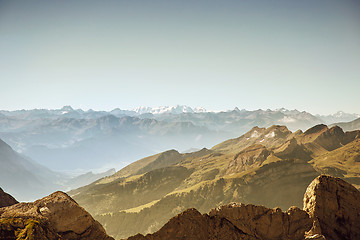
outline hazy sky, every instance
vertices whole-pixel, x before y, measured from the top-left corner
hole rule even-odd
[[[140,1],[44,0],[0,0],[0,109],[58,108],[64,105],[76,107],[110,110],[114,108],[130,109],[141,105],[150,106],[182,104],[192,106],[202,106],[212,110],[227,109],[235,107],[250,109],[284,108],[304,110],[314,113],[332,113],[338,110],[360,113],[360,1],[336,0],[263,0],[235,1],[217,0]]]

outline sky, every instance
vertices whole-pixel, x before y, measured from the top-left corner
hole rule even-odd
[[[65,105],[86,109],[109,110],[116,108],[131,109],[140,106],[160,106],[175,105],[202,106],[211,110],[224,110],[236,107],[251,110],[285,108],[302,110],[317,114],[329,114],[341,110],[352,113],[360,113],[360,1],[310,0],[261,0],[235,1],[219,0],[143,1],[47,0],[0,0],[0,109],[8,110],[42,108],[59,108]]]

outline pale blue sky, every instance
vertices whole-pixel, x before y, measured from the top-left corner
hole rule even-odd
[[[110,110],[114,108],[130,109],[142,105],[151,106],[180,104],[218,110],[236,107],[250,109],[284,108],[304,110],[314,113],[327,114],[339,110],[360,113],[360,1],[307,0],[301,1],[296,0],[200,1],[105,1],[78,0],[74,1],[46,0],[0,0],[0,109],[58,108],[66,104],[75,107]]]

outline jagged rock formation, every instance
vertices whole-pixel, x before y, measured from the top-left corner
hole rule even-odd
[[[313,223],[306,212],[296,207],[291,207],[288,211],[284,212],[279,208],[270,209],[263,206],[256,206],[251,204],[247,205],[234,203],[219,207],[210,211],[209,215],[227,219],[243,232],[250,236],[253,236],[257,239],[287,239],[292,240],[299,239],[303,239],[305,231],[308,231],[311,227]]]
[[[189,209],[171,219],[158,231],[153,234],[149,234],[145,236],[138,234],[127,239],[129,240],[154,240],[177,239],[194,239],[203,240],[212,239],[233,240],[237,239],[246,240],[254,240],[259,239],[274,240],[278,239],[287,240],[299,240],[304,239],[305,232],[310,230],[312,226],[312,221],[306,212],[296,207],[290,208],[287,212],[283,212],[278,208],[271,209],[261,206],[238,204],[234,203],[211,210],[209,214],[202,214],[195,209]]]
[[[350,184],[340,179],[324,175],[320,175],[308,187],[304,196],[304,211],[296,207],[291,207],[288,211],[283,212],[278,208],[271,209],[261,206],[239,204],[233,203],[211,210],[209,214],[201,214],[195,209],[189,209],[171,219],[158,231],[153,234],[149,234],[145,236],[139,234],[127,239],[130,240],[196,239],[200,240],[213,239],[233,240],[238,239],[246,240],[250,239],[271,240],[281,239],[286,240],[316,239],[320,240],[341,240],[360,239],[360,203],[358,200],[360,196],[360,192]]]
[[[149,240],[186,239],[216,239],[229,240],[234,239],[255,240],[256,238],[249,236],[243,232],[226,219],[216,216],[211,217],[206,214],[202,214],[195,209],[189,209],[173,218],[159,231],[153,234],[145,236],[139,234],[133,237],[128,238],[128,240]]]
[[[80,240],[84,239],[93,240],[109,240],[114,239],[108,236],[102,226],[92,218],[92,216],[81,207],[71,198],[66,194],[62,192],[56,192],[32,203],[19,203],[8,207],[0,208],[0,239],[49,239]]]
[[[5,193],[0,187],[0,208],[3,207],[10,206],[15,204],[19,202],[13,197],[9,194]]]
[[[310,217],[313,218],[314,222],[311,232],[313,234],[321,234],[326,236],[326,239],[339,240],[343,240],[360,239],[360,193],[357,189],[340,178],[336,178],[324,175],[322,175],[314,180],[307,189],[304,196],[304,210],[309,213]]]

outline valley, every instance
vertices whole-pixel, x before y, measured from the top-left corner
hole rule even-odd
[[[2,117],[3,124],[1,134],[11,141],[17,139],[22,145],[16,145],[21,153],[16,152],[3,140],[0,145],[2,166],[1,187],[10,192],[19,200],[32,200],[59,190],[67,191],[70,196],[102,225],[108,234],[116,239],[128,238],[139,233],[144,235],[156,232],[171,218],[188,209],[196,208],[199,213],[204,214],[217,207],[235,202],[245,204],[253,204],[272,208],[279,207],[285,210],[292,206],[301,207],[304,191],[313,179],[322,174],[340,177],[360,189],[360,131],[353,122],[343,123],[349,131],[345,131],[335,124],[328,126],[318,117],[302,112],[283,109],[274,111],[255,111],[237,110],[216,113],[203,111],[195,112],[187,108],[175,109],[176,113],[149,109],[139,109],[139,113],[132,112],[120,117],[124,112],[119,110],[113,111],[117,116],[102,112],[73,110],[70,106],[59,110],[40,110],[9,112]],[[102,172],[92,172],[91,169],[109,166],[118,159],[127,159],[124,154],[149,155],[120,168],[117,172],[114,168]],[[285,118],[297,118],[296,125],[268,125],[274,123],[278,123]],[[180,149],[190,149],[182,152],[170,147],[153,155],[155,146],[159,149],[165,149],[169,146],[179,146],[179,142],[184,143]],[[247,127],[251,129],[236,138],[225,137],[244,132]],[[76,173],[79,169],[91,171],[82,174]],[[295,126],[302,126],[302,129],[291,130]],[[66,111],[64,115],[71,114],[65,118],[60,111]],[[212,147],[199,147],[213,143]],[[37,157],[36,161],[26,155]],[[150,151],[143,151],[146,147]]]
[[[278,207],[285,210],[294,205],[301,208],[302,202],[302,196],[306,188],[315,177],[321,174],[328,174],[345,179],[358,187],[360,176],[358,160],[360,145],[360,131],[344,132],[338,127],[329,128],[325,125],[317,125],[304,132],[300,131],[292,132],[284,126],[275,125],[268,128],[255,127],[251,130],[238,138],[228,140],[217,145],[210,149],[204,149],[191,153],[181,154],[174,150],[169,151],[140,160],[119,171],[115,174],[97,181],[87,186],[68,192],[81,205],[86,209],[104,226],[108,233],[116,238],[124,238],[138,233],[147,234],[157,230],[172,217],[189,208],[196,208],[203,214],[215,207],[233,202],[249,203],[266,206],[271,208]]]
[[[360,1],[305,0],[301,1],[277,0],[180,1],[168,0],[138,1],[116,0],[80,0],[72,1],[52,0],[0,0],[0,240],[360,240],[360,107],[360,66]]]

